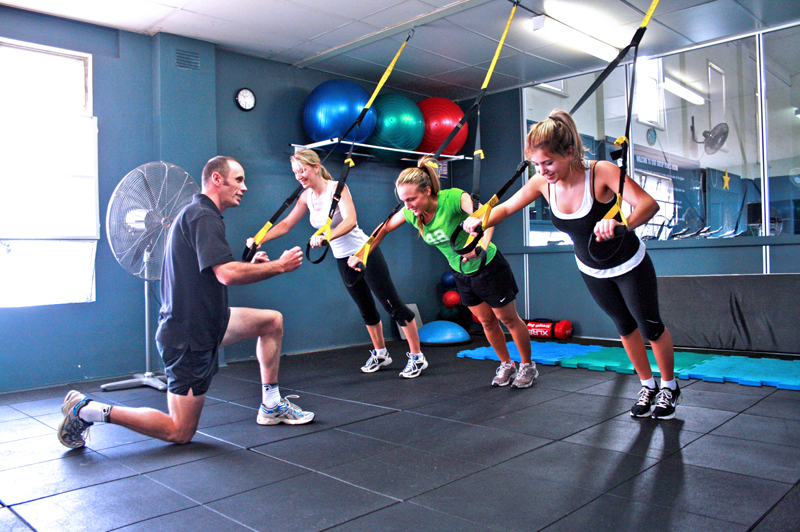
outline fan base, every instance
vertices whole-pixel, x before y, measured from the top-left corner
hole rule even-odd
[[[101,389],[104,391],[112,391],[143,386],[149,386],[161,391],[166,391],[167,385],[165,382],[166,377],[162,376],[157,376],[154,374],[149,372],[142,374],[135,374],[132,379],[101,385]]]

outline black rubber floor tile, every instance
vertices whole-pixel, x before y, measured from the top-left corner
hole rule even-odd
[[[469,399],[475,399],[502,402],[503,406],[503,410],[508,412],[522,409],[563,397],[569,394],[569,392],[552,388],[543,387],[539,386],[539,379],[543,378],[540,376],[531,387],[523,389],[512,388],[510,385],[505,387],[493,387],[484,383],[477,389],[470,393],[459,394]]]
[[[800,447],[800,420],[766,417],[749,415],[745,413],[737,416],[712,432],[713,435],[731,437],[795,447]]]
[[[779,390],[770,396],[763,399],[744,411],[748,414],[796,420],[800,420],[800,392],[794,391]]]
[[[716,469],[766,479],[795,484],[800,480],[800,448],[722,436],[707,435],[686,446],[682,451],[683,460],[688,464]]]
[[[478,399],[471,397],[459,396],[461,397],[450,397],[439,402],[410,409],[410,411],[435,417],[468,423],[477,423],[510,412],[525,408],[516,402],[504,401],[500,399]],[[510,390],[498,390],[498,397]],[[523,393],[530,392],[530,389],[518,390]]]
[[[485,467],[472,462],[461,461],[457,455],[445,456],[432,454],[405,447],[396,448],[324,470],[326,474],[354,485],[398,499],[405,500],[430,490],[437,488],[481,470]]]
[[[161,516],[117,529],[114,532],[234,532],[245,532],[252,530],[245,526],[204,507],[195,507],[189,509]]]
[[[407,532],[411,530],[445,532],[487,532],[494,529],[487,528],[481,525],[410,503],[399,503],[348,522],[330,529],[330,532]]]
[[[0,471],[48,461],[60,458],[69,453],[81,454],[83,450],[72,450],[63,446],[58,440],[55,432],[51,430],[50,434],[6,443],[0,443]]]
[[[743,412],[759,402],[766,399],[759,396],[739,393],[731,393],[719,391],[707,391],[699,389],[694,390],[690,387],[682,388],[682,393],[683,397],[681,405],[735,412]]]
[[[610,420],[597,425],[566,438],[566,442],[608,449],[640,456],[648,456],[661,459],[669,456],[703,435],[703,434],[682,429],[682,423],[677,419],[662,421],[657,421],[647,418],[638,423],[631,423],[627,421]]]
[[[253,448],[254,451],[317,471],[344,464],[397,447],[396,445],[362,436],[337,430],[327,430]]]
[[[655,466],[608,493],[648,504],[672,509],[672,515],[687,512],[725,521],[746,525],[753,523],[787,493],[791,487],[787,484],[703,467],[697,467],[685,462],[679,455]]]
[[[619,415],[615,420],[639,424],[645,424],[649,423],[658,424],[680,424],[682,429],[693,432],[704,433],[708,433],[721,426],[739,414],[734,412],[697,407],[688,406],[681,404],[676,408],[675,417],[671,420],[653,420],[645,418],[634,418],[630,416],[629,412]]]
[[[209,437],[223,441],[242,448],[249,448],[269,443],[329,429],[326,425],[319,423],[315,420],[309,423],[301,425],[290,425],[282,424],[267,426],[258,425],[254,415],[252,419],[247,419],[243,421],[216,426],[203,429],[199,432]]]
[[[198,433],[189,444],[181,445],[173,444],[154,439],[150,439],[143,441],[106,449],[100,451],[104,456],[121,462],[138,473],[145,473],[185,463],[235,451],[237,448],[230,444],[213,439]]]
[[[198,427],[201,429],[240,421],[249,420],[255,421],[258,411],[258,404],[249,408],[242,406],[229,403],[216,403],[218,404],[205,405],[202,411]]]
[[[582,391],[606,383],[615,381],[616,379],[610,377],[608,372],[595,372],[579,374],[568,370],[561,369],[547,374],[542,374],[537,382],[538,386],[555,389],[568,392]],[[543,365],[538,365],[541,374]]]
[[[572,484],[538,479],[521,471],[511,475],[498,475],[496,469],[480,472],[414,498],[410,501],[428,508],[489,527],[494,530],[513,531],[528,531],[537,530],[571,513],[598,497],[600,493],[576,487]]]
[[[14,404],[13,409],[32,417],[39,416],[47,414],[60,413],[64,397],[54,397],[45,399]]]
[[[397,501],[315,473],[298,476],[208,504],[209,508],[259,531],[270,532],[278,530],[284,532],[311,532],[328,529],[393,504]]]
[[[546,405],[538,405],[483,421],[479,425],[535,436],[552,440],[562,439],[604,421],[603,418],[548,409]]]
[[[339,427],[338,430],[354,433],[387,442],[398,444],[405,444],[439,435],[445,432],[462,427],[463,423],[409,412],[394,412],[386,415],[365,420]]]
[[[601,396],[583,393],[571,393],[570,395],[540,404],[542,408],[549,409],[560,412],[565,412],[597,418],[604,419],[611,419],[623,413],[628,412],[635,401],[635,396],[631,399],[623,398],[612,396]]]
[[[215,376],[209,389],[206,396],[223,401],[232,401],[248,397],[261,397],[262,387],[261,382],[251,382],[233,378],[218,375]],[[258,373],[256,373],[254,378],[258,379]]]
[[[71,491],[50,497],[15,506],[14,510],[37,530],[50,531],[80,530],[84,532],[106,531],[147,519],[185,509],[196,505],[192,501],[157,483],[143,477],[137,476],[100,485]]]
[[[152,439],[151,438],[118,425],[101,423],[95,423],[89,430],[86,440],[86,444],[87,448],[98,451],[110,448]]]
[[[0,444],[28,439],[46,435],[53,434],[53,429],[33,418],[26,417],[0,423]]]
[[[8,470],[0,472],[0,498],[6,506],[14,505],[77,489],[100,484],[132,476],[137,473],[121,464],[93,452],[80,452],[75,454],[70,453],[59,459]]]
[[[752,532],[783,532],[796,531],[800,530],[800,486],[795,485],[789,493],[774,506],[771,510],[752,530]]]
[[[20,419],[27,417],[25,414],[14,408],[10,406],[0,406],[0,423]]]
[[[31,390],[24,390],[0,394],[0,404],[2,406],[48,399],[60,398],[63,399],[72,388],[70,385],[63,385],[48,388]]]
[[[619,375],[614,379],[609,379],[599,383],[582,389],[581,393],[593,395],[622,398],[628,399],[631,405],[635,402],[642,385],[639,379],[634,375]]]
[[[31,532],[31,528],[26,525],[23,521],[8,508],[0,508],[0,530],[7,532]]]
[[[430,438],[413,442],[409,445],[414,448],[444,456],[453,456],[486,466],[492,466],[551,442],[551,440],[498,429],[473,425],[466,425],[452,431]]]
[[[560,442],[555,442],[519,456],[499,465],[501,469],[508,470],[508,474],[523,471],[535,477],[551,481],[567,482],[586,489],[605,492],[612,489],[659,462],[654,458],[633,455],[599,448]]]
[[[299,475],[308,473],[307,470],[270,458],[258,453],[246,450],[242,450],[147,473],[146,476],[196,501],[204,504]]]
[[[313,392],[331,397],[373,405],[396,409],[405,409],[436,402],[449,396],[442,394],[429,392],[416,389],[414,380],[394,378],[396,374],[391,380],[376,381],[370,378],[375,374],[367,375],[365,381],[355,386],[351,384],[339,384],[316,388]]]
[[[578,531],[607,532],[664,532],[687,531],[718,532],[745,532],[741,525],[683,511],[679,512],[666,508],[608,495],[605,495],[542,530],[541,532],[574,532]]]
[[[691,389],[695,391],[706,391],[720,393],[725,393],[747,395],[762,397],[766,397],[775,393],[777,389],[771,386],[749,386],[743,385],[733,382],[726,382],[722,383],[714,382],[708,382],[700,380],[695,380],[691,385]],[[680,381],[682,390],[684,381]],[[796,394],[799,392],[793,392]]]

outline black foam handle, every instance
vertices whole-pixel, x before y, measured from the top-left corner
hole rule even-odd
[[[252,247],[246,246],[243,252],[242,256],[242,260],[246,262],[251,262],[255,255],[257,251],[257,247],[254,242]]]

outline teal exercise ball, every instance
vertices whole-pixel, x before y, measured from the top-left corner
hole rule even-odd
[[[343,138],[346,132],[356,121],[371,97],[364,88],[351,80],[328,80],[319,85],[309,94],[304,105],[303,116],[304,129],[313,142],[317,142],[333,138]],[[375,114],[371,107],[364,117],[358,129],[354,128],[344,137],[344,141],[365,143],[373,133],[375,126]],[[338,151],[347,151],[349,145],[340,143]]]
[[[403,150],[414,151],[422,140],[425,130],[425,125],[422,112],[415,102],[403,95],[387,93],[379,95],[375,100],[370,108],[375,112],[376,122],[373,133],[367,143],[377,146],[381,146]],[[400,152],[370,148],[368,151],[380,159],[390,161],[398,160],[408,155]]]

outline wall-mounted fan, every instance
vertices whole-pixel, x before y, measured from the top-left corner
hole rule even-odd
[[[109,244],[116,259],[125,270],[145,281],[145,315],[146,357],[145,372],[130,379],[101,386],[102,390],[115,390],[146,385],[162,391],[167,388],[162,376],[155,376],[151,371],[151,357],[153,337],[151,333],[150,294],[153,281],[160,281],[164,245],[173,220],[200,190],[187,172],[175,165],[164,162],[149,162],[131,171],[119,182],[110,199],[106,219],[106,228]]]
[[[696,138],[695,132],[694,117],[692,117],[690,128],[693,141],[700,144],[704,144],[704,147],[706,154],[714,154],[723,146],[727,139],[729,132],[729,127],[727,123],[721,123],[716,125],[709,131],[703,131],[703,140],[699,141]]]

